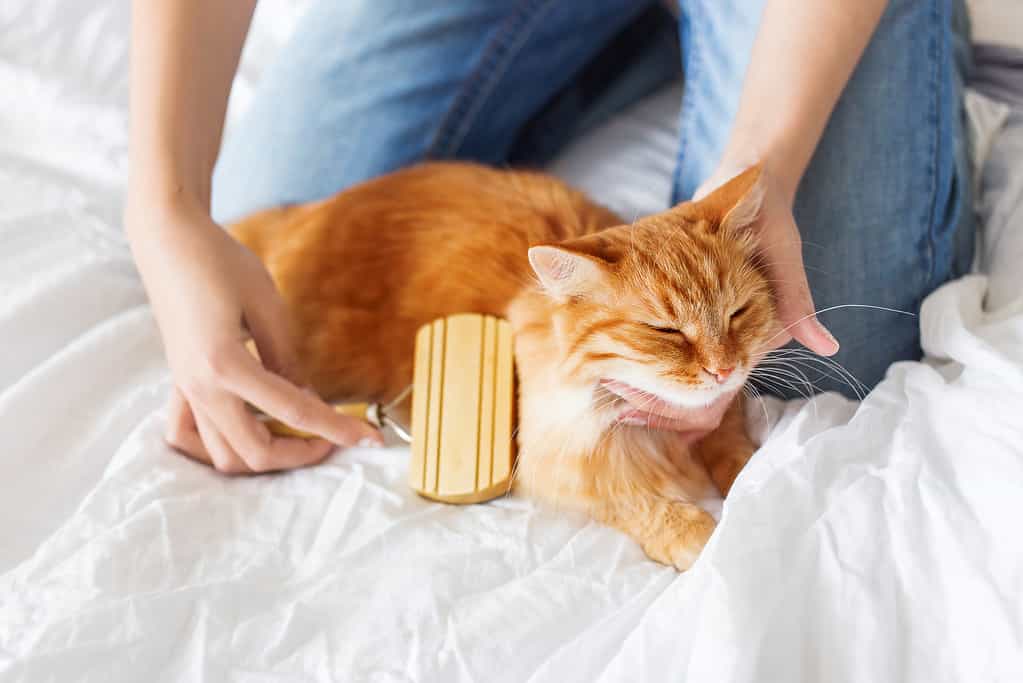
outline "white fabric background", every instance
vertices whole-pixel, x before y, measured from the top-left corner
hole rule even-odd
[[[1023,122],[1010,116],[1005,128],[977,123],[994,137],[982,180],[986,275],[973,275],[943,287],[926,301],[921,319],[928,360],[894,365],[887,379],[861,406],[829,394],[810,403],[768,404],[771,432],[725,504],[721,525],[695,568],[683,576],[647,561],[633,543],[616,532],[512,499],[462,509],[416,499],[404,485],[406,454],[402,449],[346,451],[319,468],[273,477],[226,479],[172,454],[160,441],[168,376],[156,330],[120,232],[119,210],[126,168],[126,3],[94,0],[5,0],[0,15],[0,681],[581,681],[1023,681],[1023,446],[1023,312],[1019,270],[1023,249]],[[640,105],[564,155],[554,168],[626,214],[655,210],[667,200],[678,92],[669,90]],[[233,105],[242,108],[258,69],[286,33],[296,3],[263,0]]]

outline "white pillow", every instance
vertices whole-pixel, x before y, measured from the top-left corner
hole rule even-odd
[[[1023,50],[1023,3],[1019,0],[966,0],[972,23],[972,41],[978,44],[994,44],[1014,47]]]

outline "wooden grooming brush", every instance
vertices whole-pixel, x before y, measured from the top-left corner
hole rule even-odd
[[[425,497],[442,502],[460,504],[484,502],[504,495],[509,491],[515,453],[513,431],[515,405],[513,355],[510,324],[493,316],[476,314],[457,314],[438,319],[420,328],[416,334],[413,384],[387,405],[360,403],[334,405],[337,412],[365,420],[378,428],[391,427],[397,436],[411,445],[412,456],[409,468],[409,483],[413,490]],[[392,417],[390,412],[406,399],[410,390],[412,395],[411,431]],[[274,434],[308,438],[313,437],[270,418],[266,424]]]

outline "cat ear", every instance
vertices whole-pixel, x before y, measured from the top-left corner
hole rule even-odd
[[[528,249],[528,256],[530,263],[545,290],[552,295],[561,298],[585,293],[603,279],[603,267],[597,258],[556,246],[540,245]]]
[[[712,225],[716,225],[720,231],[736,231],[749,226],[757,220],[763,200],[765,189],[761,181],[762,165],[758,164],[747,169],[726,182],[697,202],[701,207]]]

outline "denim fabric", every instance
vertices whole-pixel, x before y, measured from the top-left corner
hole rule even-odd
[[[607,0],[568,3],[558,0],[314,0],[278,59],[260,81],[252,106],[225,141],[214,176],[213,211],[216,219],[234,218],[258,208],[321,198],[357,182],[427,158],[460,158],[503,164],[524,125],[572,81],[609,41],[630,24],[648,5],[634,0]]]
[[[282,54],[261,81],[254,104],[225,141],[213,181],[213,212],[219,220],[235,218],[254,209],[324,197],[360,181],[427,158],[461,158],[493,163],[542,163],[570,138],[678,74],[679,42],[669,39],[675,23],[652,2],[601,0],[568,3],[555,0],[314,0]],[[891,0],[881,23],[836,108],[798,193],[795,212],[804,240],[804,256],[816,305],[866,304],[917,312],[922,298],[943,282],[968,270],[973,245],[970,179],[960,95],[969,50],[962,24],[962,2],[950,0]],[[764,0],[681,0],[678,26],[685,83],[674,200],[685,199],[714,168],[731,127]],[[868,386],[875,385],[892,361],[920,358],[918,319],[880,311],[845,308],[820,315],[843,345],[837,360]],[[848,385],[810,372],[818,388],[853,392]]]

